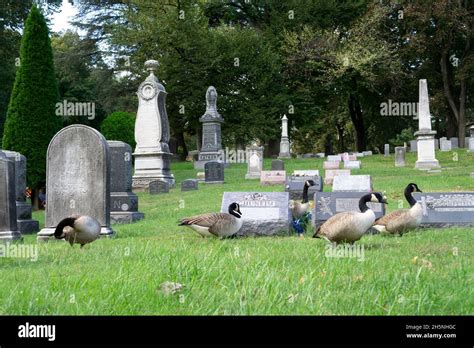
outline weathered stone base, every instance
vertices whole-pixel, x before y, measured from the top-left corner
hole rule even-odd
[[[242,228],[238,231],[237,235],[240,236],[286,236],[290,235],[289,225],[283,221],[276,222],[278,221],[252,220],[244,220]]]
[[[144,214],[140,212],[111,212],[110,216],[111,224],[130,224],[140,220],[144,219]]]
[[[429,170],[435,168],[440,168],[439,161],[437,160],[431,160],[429,161],[418,161],[416,162],[415,167],[416,169],[425,170]]]
[[[21,240],[24,239],[19,231],[3,231],[1,232],[0,233],[0,242],[7,242]]]
[[[19,231],[23,234],[30,234],[35,233],[39,231],[39,222],[35,220],[31,219],[27,219],[29,220],[17,220],[17,223]]]
[[[51,240],[55,240],[54,235],[55,227],[51,228],[46,228],[45,226],[37,235],[37,241],[39,242],[43,242],[41,241],[47,242]],[[109,227],[103,226],[102,225],[100,234],[100,238],[111,238],[115,236],[115,232]]]

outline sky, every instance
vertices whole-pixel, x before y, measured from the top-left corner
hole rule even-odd
[[[69,0],[63,0],[61,5],[60,12],[55,13],[51,18],[51,25],[50,30],[54,32],[64,31],[68,29],[72,29],[73,28],[68,22],[73,19],[73,18],[77,13],[77,9],[71,4]]]

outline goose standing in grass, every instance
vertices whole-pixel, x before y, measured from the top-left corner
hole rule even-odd
[[[231,236],[237,233],[242,226],[242,214],[240,210],[239,204],[234,202],[229,205],[228,209],[228,213],[209,213],[186,218],[184,218],[180,221],[179,226],[186,226],[191,228],[203,237],[212,236],[217,236],[222,238]]]
[[[374,228],[381,232],[387,232],[393,234],[397,234],[401,235],[409,230],[417,228],[420,224],[423,216],[423,211],[420,203],[415,200],[412,194],[414,192],[422,192],[414,182],[407,185],[404,191],[405,197],[411,208],[409,209],[400,209],[383,216],[374,222]]]
[[[361,238],[373,224],[375,220],[375,214],[367,205],[368,202],[381,203],[386,204],[387,202],[385,197],[380,192],[374,192],[362,196],[359,201],[359,206],[360,212],[344,212],[336,214],[330,218],[319,227],[313,237],[318,238],[322,238],[334,243],[345,242],[353,243]]]
[[[86,244],[94,241],[99,238],[101,229],[100,223],[95,219],[89,216],[72,216],[64,219],[58,224],[55,230],[54,235],[56,239],[64,239],[70,243],[72,247],[74,243],[81,245],[81,248]]]
[[[289,207],[291,211],[293,219],[295,220],[299,219],[304,215],[310,210],[310,203],[308,197],[308,191],[310,186],[314,186],[315,182],[312,180],[307,180],[304,185],[303,192],[303,198],[301,202],[300,202],[294,200],[290,200],[289,203]]]

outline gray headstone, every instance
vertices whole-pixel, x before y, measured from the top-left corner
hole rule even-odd
[[[470,152],[474,152],[474,137],[470,137],[469,140],[469,150]]]
[[[285,188],[285,192],[289,192],[290,199],[297,200],[302,200],[303,194],[304,185],[307,180],[312,180],[315,182],[315,186],[310,186],[308,190],[308,196],[310,200],[313,197],[315,192],[323,191],[323,182],[322,177],[318,175],[312,176],[296,176],[292,175],[287,178]]]
[[[452,144],[450,140],[445,139],[441,138],[440,141],[440,150],[443,151],[451,151],[452,149]]]
[[[359,201],[362,196],[366,194],[366,192],[317,192],[314,197],[313,225],[317,227],[336,214],[341,212],[352,211],[359,212]],[[376,218],[382,217],[385,213],[385,208],[384,204],[376,203],[367,203],[368,207],[374,211]]]
[[[435,150],[439,150],[440,148],[439,141],[440,140],[435,138],[434,141]]]
[[[154,195],[158,194],[167,193],[169,192],[169,185],[167,182],[160,180],[156,180],[149,183],[149,194]]]
[[[130,145],[120,141],[108,141],[111,166],[111,177],[110,184],[111,188],[110,197],[111,224],[129,224],[144,218],[144,214],[138,211],[139,200],[137,195],[132,192],[132,149]]]
[[[333,186],[333,192],[343,191],[372,192],[372,183],[370,175],[339,175],[334,177]]]
[[[372,155],[372,151],[364,151],[362,152],[364,156],[371,156]]]
[[[469,148],[469,141],[470,137],[465,137],[465,141],[464,146],[465,148]]]
[[[21,239],[21,234],[17,226],[17,222],[15,194],[15,164],[6,157],[4,153],[0,152],[0,241],[5,242]]]
[[[405,161],[406,149],[403,147],[395,147],[395,166],[398,167],[404,167],[405,165]]]
[[[27,172],[27,162],[26,157],[17,152],[3,150],[3,152],[7,158],[14,162],[15,172],[16,209],[17,211],[17,222],[18,230],[23,234],[27,234],[34,233],[39,231],[39,222],[32,219],[32,206],[26,200],[25,190],[27,186],[27,182],[26,178]]]
[[[456,137],[452,137],[451,139],[450,137],[451,144],[451,148],[454,149],[458,148],[459,146],[459,139]]]
[[[271,165],[271,169],[272,171],[277,170],[284,170],[284,162],[282,160],[276,159],[278,160],[272,160]]]
[[[212,161],[211,162],[207,162],[205,165],[205,182],[206,184],[211,183],[224,183],[224,164],[220,162],[216,162]]]
[[[389,144],[385,144],[384,147],[384,156],[389,156],[390,154],[390,146]]]
[[[364,153],[361,153],[359,152],[355,154],[356,156],[356,158],[360,158],[365,156]]]
[[[75,124],[62,129],[53,137],[48,147],[47,158],[46,190],[47,194],[45,228],[38,233],[38,240],[47,240],[53,236],[55,228],[62,219],[74,215],[87,215],[97,219],[101,226],[101,236],[111,237],[114,233],[110,226],[110,165],[109,148],[106,140],[98,131],[88,126]]]
[[[416,200],[421,203],[423,210],[422,226],[431,227],[442,227],[458,225],[463,225],[474,226],[474,192],[426,192],[420,193],[416,192],[412,194]]]
[[[290,213],[288,206],[289,196],[287,192],[224,192],[221,208],[221,212],[228,212],[228,207],[232,202],[236,202],[240,205],[240,209],[242,213],[243,225],[237,235],[256,236],[289,235]]]
[[[184,180],[181,184],[181,191],[185,191],[198,190],[198,180],[194,179],[186,179],[188,180]]]
[[[202,146],[198,157],[198,161],[194,162],[194,169],[201,169],[205,168],[205,164],[211,161],[216,162],[225,162],[225,158],[222,154],[221,133],[221,125],[224,121],[224,120],[217,110],[217,101],[218,95],[216,90],[213,86],[209,86],[206,92],[206,110],[204,114],[200,119],[202,126]]]
[[[417,140],[410,140],[410,152],[417,152]]]

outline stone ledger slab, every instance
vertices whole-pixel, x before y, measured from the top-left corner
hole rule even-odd
[[[240,209],[242,213],[243,225],[237,235],[250,236],[261,236],[288,235],[290,227],[290,212],[288,206],[289,196],[288,192],[224,192],[221,208],[221,212],[228,212],[228,207],[231,203],[236,202],[240,205]]]

